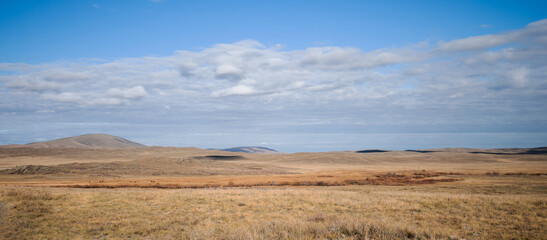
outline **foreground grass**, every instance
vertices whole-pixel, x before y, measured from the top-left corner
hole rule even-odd
[[[475,184],[460,184],[413,186],[350,186],[326,187],[185,189],[180,190],[153,189],[77,189],[5,187],[0,189],[0,239],[114,239],[120,238],[141,239],[369,239],[403,239],[407,238],[444,239],[545,239],[547,235],[547,189],[545,176],[509,177],[489,177],[494,180],[491,184],[485,184],[485,177]]]

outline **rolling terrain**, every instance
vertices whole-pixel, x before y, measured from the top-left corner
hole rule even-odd
[[[0,222],[0,236],[5,239],[112,238],[153,239],[429,239],[540,239],[547,236],[547,148],[513,149],[432,149],[397,151],[373,149],[367,150],[313,153],[299,153],[259,152],[239,147],[232,151],[168,147],[149,147],[118,137],[94,134],[39,143],[0,147]]]
[[[266,185],[276,183],[312,185],[318,182],[327,185],[341,185],[345,181],[359,182],[364,178],[373,179],[375,183],[400,181],[390,175],[390,181],[379,181],[379,176],[391,173],[395,176],[415,176],[421,172],[431,176],[453,178],[457,175],[494,173],[499,174],[547,174],[547,154],[544,148],[520,149],[441,149],[394,151],[373,149],[369,150],[334,152],[285,154],[269,150],[256,155],[246,148],[235,148],[231,151],[221,150],[208,150],[196,148],[150,147],[121,138],[104,134],[93,134],[13,147],[0,147],[0,182],[16,182],[24,185],[27,180],[36,185],[36,179],[43,179],[41,185],[52,185],[65,184],[66,179],[74,185],[81,185],[98,178],[106,185],[140,186],[135,179],[155,178],[154,182],[169,182],[170,186],[218,186],[230,181],[243,185]],[[215,178],[204,180],[206,176],[215,176]],[[371,184],[369,180],[361,184]],[[198,179],[187,179],[195,176]],[[321,178],[317,176],[332,176]]]

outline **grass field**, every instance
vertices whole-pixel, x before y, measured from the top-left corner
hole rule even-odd
[[[397,239],[544,239],[547,235],[547,192],[545,176],[465,176],[465,183],[410,186],[365,186],[262,188],[219,188],[174,190],[158,189],[77,189],[30,187],[2,187],[0,201],[2,221],[0,233],[4,239],[183,239]]]
[[[39,154],[29,149],[19,153],[11,149],[0,154],[0,162],[7,166],[0,176],[0,239],[547,239],[547,159],[545,155],[477,154],[459,150],[427,153],[393,152],[362,154],[347,152],[264,155],[231,153],[233,157],[214,159],[220,152],[194,149],[152,148],[132,152],[109,150],[86,150],[82,151],[40,150]],[[11,168],[18,158],[34,165]],[[42,155],[47,157],[44,165]]]

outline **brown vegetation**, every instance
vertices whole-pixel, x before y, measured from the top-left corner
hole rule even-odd
[[[539,153],[525,154],[525,150],[486,150],[452,149],[355,153],[345,152],[258,155],[186,148],[89,149],[43,149],[19,147],[15,148],[0,148],[0,166],[6,168],[0,172],[0,239],[7,239],[479,239],[540,239],[546,236],[547,201],[547,155]]]
[[[428,173],[422,172],[418,173],[406,174],[387,173],[369,177],[372,173],[365,171],[329,171],[330,175],[323,175],[320,171],[319,173],[292,175],[279,175],[251,177],[247,176],[238,177],[232,176],[219,177],[213,179],[209,178],[207,182],[200,182],[190,178],[176,178],[149,180],[148,181],[128,179],[118,179],[95,181],[91,181],[86,184],[74,184],[52,185],[56,187],[87,188],[164,188],[168,189],[187,188],[207,188],[230,187],[280,186],[337,186],[360,185],[382,185],[397,186],[410,185],[431,184],[443,182],[455,182],[463,179],[455,178],[437,178],[440,176],[445,176],[438,173]]]
[[[7,239],[175,239],[542,239],[547,233],[547,209],[545,176],[507,176],[484,176],[464,176],[466,182],[476,182],[472,184],[450,184],[409,186],[381,186],[375,185],[294,188],[290,187],[278,188],[232,188],[172,190],[166,189],[82,189],[23,187],[0,187],[0,198],[3,223],[0,227],[0,237]]]

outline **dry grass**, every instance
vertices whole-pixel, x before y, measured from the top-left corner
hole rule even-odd
[[[194,156],[198,156],[210,154],[223,154],[228,155],[229,153],[211,150],[206,150],[195,148],[154,147],[131,149],[89,149],[67,148],[39,148],[18,147],[14,148],[0,148],[0,168],[11,168],[20,165],[53,165],[75,163],[105,163],[119,161],[131,161],[148,158],[185,158]]]
[[[0,183],[21,186],[43,186],[89,188],[126,188],[130,187],[139,188],[195,188],[228,187],[275,186],[336,186],[359,185],[405,185],[432,184],[442,182],[452,182],[462,180],[458,177],[462,173],[417,171],[405,171],[389,172],[362,170],[351,170],[343,169],[313,172],[298,174],[255,174],[258,172],[248,171],[244,168],[228,173],[256,173],[252,175],[223,175],[201,174],[189,166],[185,171],[194,171],[194,175],[186,176],[144,175],[138,176],[101,176],[79,175],[35,175],[31,174],[27,175],[0,175]],[[180,171],[175,168],[171,170]]]
[[[464,176],[466,184],[406,186],[358,186],[283,188],[225,188],[166,190],[156,189],[79,189],[24,187],[5,187],[1,189],[0,208],[2,223],[0,227],[0,237],[7,239],[171,239],[409,239],[544,239],[547,234],[547,189],[544,176]]]
[[[209,159],[195,159],[159,157],[150,157],[132,161],[97,162],[77,163],[63,164],[51,166],[39,165],[23,165],[10,169],[0,170],[0,174],[9,175],[68,175],[91,176],[103,176],[116,177],[132,175],[143,176],[187,176],[232,175],[257,175],[274,174],[291,173],[287,169],[271,165],[244,163],[241,162],[229,163],[225,161],[217,161]]]
[[[337,186],[360,185],[388,185],[395,186],[428,184],[452,182],[463,180],[452,176],[461,174],[427,172],[424,171],[395,173],[395,172],[382,173],[367,171],[335,170],[337,171],[325,171],[303,174],[280,175],[238,176],[228,176],[189,178],[167,178],[151,180],[145,180],[141,179],[137,180],[131,179],[115,179],[88,181],[87,183],[50,185],[56,187],[91,188],[165,188],[171,189],[182,188],[242,187],[271,186]]]
[[[0,169],[5,169],[23,165],[50,165],[69,164],[62,167],[65,172],[75,172],[85,175],[87,170],[92,174],[122,174],[134,175],[149,167],[145,162],[154,161],[166,167],[154,169],[159,173],[165,171],[168,175],[173,164],[161,163],[160,161],[165,160],[165,162],[182,159],[197,159],[210,155],[233,155],[242,156],[242,159],[235,161],[223,161],[225,165],[236,169],[242,164],[248,164],[268,170],[269,167],[276,167],[285,170],[303,173],[313,171],[321,171],[329,169],[361,169],[385,171],[412,170],[445,171],[460,171],[480,173],[491,171],[503,174],[507,172],[526,172],[532,169],[541,172],[546,172],[547,154],[513,155],[473,154],[474,149],[460,150],[449,149],[442,152],[434,152],[424,153],[400,151],[377,153],[335,152],[315,153],[277,154],[273,155],[236,153],[189,148],[155,147],[132,149],[39,149],[23,147],[19,148],[0,148]],[[128,167],[127,171],[119,171],[115,173],[110,173],[108,168],[112,168],[112,162],[133,162],[120,165]],[[208,173],[207,165],[197,169],[202,173]],[[150,171],[146,174],[155,173]],[[90,165],[80,165],[85,163]]]
[[[471,153],[469,149],[452,149],[429,152],[394,152],[368,153],[342,152],[265,155],[239,154],[189,148],[152,148],[127,150],[0,148],[0,168],[10,168],[20,165],[43,165],[3,170],[0,176],[0,239],[406,239],[547,239],[547,154],[522,154],[515,150],[498,151],[492,150]],[[192,189],[158,189],[171,187]],[[221,159],[208,157],[222,155]]]

